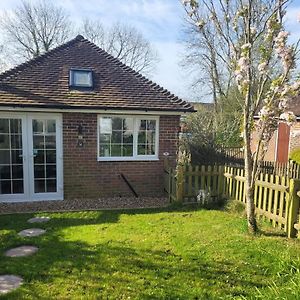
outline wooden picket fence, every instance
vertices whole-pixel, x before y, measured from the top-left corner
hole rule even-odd
[[[169,168],[165,170],[165,189],[171,202],[177,201],[185,203],[196,202],[207,204],[207,201],[216,202],[223,198],[230,198],[245,203],[245,176],[244,169],[236,167],[222,166],[190,166],[177,166],[176,170]],[[278,227],[284,230],[289,237],[295,237],[300,230],[299,210],[300,196],[300,178],[296,179],[286,176],[282,176],[265,173],[260,173],[255,185],[255,189],[254,198],[257,216],[258,215],[271,222],[274,227]]]
[[[262,161],[260,162],[259,163],[259,169],[261,173],[265,173],[282,176],[286,176],[290,178],[294,178],[296,179],[300,178],[300,165],[292,161],[290,161],[287,163],[282,163],[267,161]]]
[[[300,199],[297,195],[298,190],[300,190],[300,180],[291,178],[284,176],[266,174],[260,173],[258,180],[256,180],[254,195],[254,201],[257,215],[261,216],[266,220],[270,221],[274,227],[278,227],[282,229],[290,236],[294,236],[297,234],[295,226],[299,218],[299,203]],[[225,181],[224,186],[225,187],[224,194],[229,198],[237,200],[246,203],[245,196],[245,173],[244,169],[229,167],[225,167],[224,177]]]

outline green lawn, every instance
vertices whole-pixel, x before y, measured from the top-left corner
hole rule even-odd
[[[264,233],[256,237],[251,237],[247,233],[245,220],[241,217],[225,211],[178,208],[165,210],[107,211],[56,213],[43,214],[52,217],[51,222],[38,226],[47,229],[46,235],[35,238],[19,238],[17,232],[31,226],[25,222],[34,214],[0,216],[0,274],[12,274],[21,275],[25,282],[21,288],[2,297],[6,299],[234,299],[300,299],[300,240],[288,240],[264,224]],[[38,253],[30,257],[22,258],[7,258],[2,255],[6,249],[23,244],[37,245],[40,249]]]

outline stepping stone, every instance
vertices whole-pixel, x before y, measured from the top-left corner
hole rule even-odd
[[[28,220],[29,223],[44,223],[49,221],[50,219],[50,217],[46,217],[42,216],[43,217],[35,217]]]
[[[34,246],[29,246],[25,245],[27,246],[22,246],[10,249],[5,252],[5,256],[12,257],[22,257],[31,255],[37,252],[38,250],[38,248]]]
[[[17,288],[22,284],[23,280],[21,277],[12,275],[0,275],[0,295],[3,294],[9,293],[11,291]]]
[[[34,237],[39,236],[45,233],[46,231],[46,230],[38,228],[29,228],[31,229],[26,229],[18,233],[19,236],[24,237]]]

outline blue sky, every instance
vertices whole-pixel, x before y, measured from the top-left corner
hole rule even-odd
[[[129,24],[137,27],[154,46],[159,53],[160,61],[156,70],[151,79],[168,89],[182,98],[196,100],[209,101],[209,98],[203,99],[198,99],[197,95],[190,89],[191,77],[187,74],[183,72],[179,65],[180,59],[184,53],[184,48],[181,42],[182,36],[182,30],[184,22],[184,12],[180,0],[47,0],[63,7],[69,14],[72,20],[78,23],[85,18],[97,19],[107,25],[112,24],[117,21]],[[287,13],[287,28],[291,33],[291,39],[295,40],[300,37],[300,23],[297,22],[297,17],[300,12],[300,0],[294,0]],[[0,13],[4,10],[10,10],[20,3],[20,0],[0,0]],[[38,0],[32,0],[33,3]]]

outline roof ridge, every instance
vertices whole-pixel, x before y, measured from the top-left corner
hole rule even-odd
[[[168,98],[171,102],[178,103],[178,99],[179,101],[183,105],[189,105],[190,108],[193,108],[193,106],[184,100],[175,95],[167,89],[152,81],[148,78],[131,67],[126,65],[117,58],[113,56],[92,42],[86,39],[81,36],[83,38],[82,41],[88,44],[89,44],[98,52],[105,55],[105,57],[111,61],[112,62],[116,63],[116,65],[121,67],[124,71],[128,72],[138,79],[145,83],[152,89],[157,92],[162,94]]]
[[[28,60],[3,72],[1,73],[0,74],[0,80],[2,80],[8,77],[16,75],[28,67],[33,65],[41,60],[42,60],[64,49],[69,46],[75,42],[84,40],[84,36],[78,35],[73,39],[69,40],[69,41],[50,50],[34,58]]]

